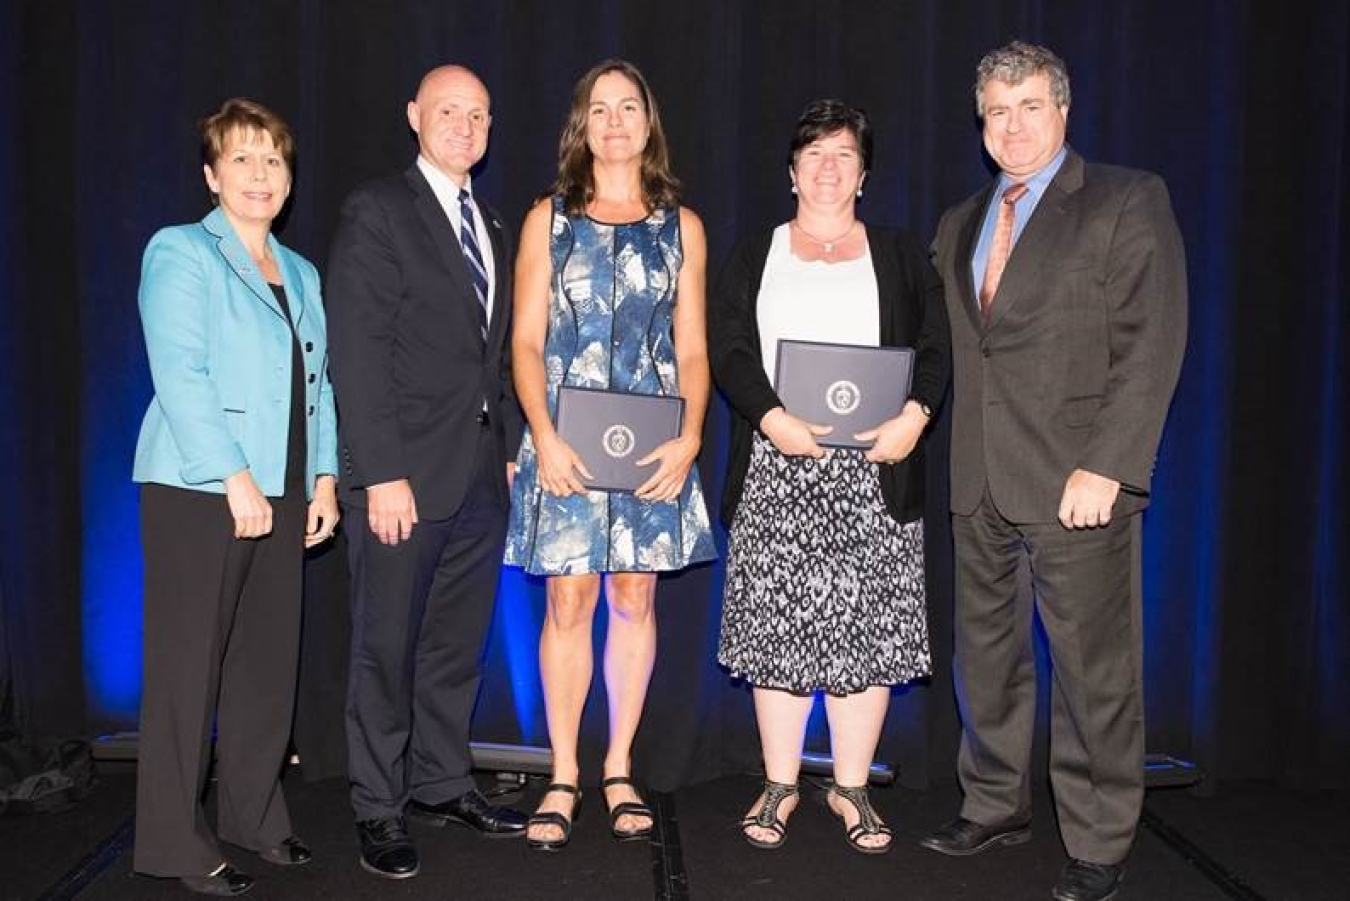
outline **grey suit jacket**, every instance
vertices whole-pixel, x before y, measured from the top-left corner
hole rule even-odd
[[[1183,247],[1164,183],[1155,174],[1087,163],[1071,149],[1012,250],[986,327],[978,311],[970,264],[993,184],[943,214],[933,246],[934,262],[945,284],[953,351],[952,512],[968,516],[980,503],[986,484],[1000,514],[1017,523],[1054,522],[1067,478],[1078,467],[1122,482],[1122,491],[1113,512],[1123,516],[1146,507],[1157,446],[1179,373],[1186,340],[1186,277]]]

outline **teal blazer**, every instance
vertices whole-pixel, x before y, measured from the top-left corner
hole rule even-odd
[[[143,257],[139,306],[155,394],[143,419],[135,457],[133,480],[223,494],[223,479],[248,467],[263,494],[277,498],[283,494],[290,411],[292,332],[272,292],[222,211],[216,208],[199,223],[163,228],[150,240]],[[307,458],[305,478],[307,498],[312,496],[316,474],[337,474],[335,405],[328,373],[326,330],[318,273],[313,265],[269,236],[269,245],[278,264],[302,352]]]

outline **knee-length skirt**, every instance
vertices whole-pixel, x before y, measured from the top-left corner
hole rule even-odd
[[[931,671],[924,584],[922,521],[899,523],[886,511],[876,465],[865,460],[860,450],[832,449],[821,459],[783,456],[768,440],[756,434],[747,478],[730,533],[718,660],[735,675],[758,687],[846,695],[879,685],[895,685],[928,675]]]

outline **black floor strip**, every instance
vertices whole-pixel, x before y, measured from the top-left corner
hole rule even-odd
[[[1266,901],[1265,897],[1250,887],[1238,876],[1227,869],[1146,807],[1141,813],[1141,822],[1171,848],[1205,876],[1228,897],[1240,901]]]
[[[42,894],[39,901],[67,901],[74,898],[112,865],[120,855],[131,848],[134,835],[134,817],[128,817],[82,860]]]
[[[684,865],[673,794],[652,792],[649,795],[654,814],[655,824],[651,841],[652,865],[654,896],[657,901],[687,901],[689,894],[688,880]]]

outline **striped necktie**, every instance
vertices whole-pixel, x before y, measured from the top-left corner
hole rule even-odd
[[[460,240],[463,254],[470,272],[479,303],[479,328],[482,339],[486,341],[488,326],[488,281],[485,265],[476,236],[475,219],[468,189],[461,188],[458,195],[461,215]]]

